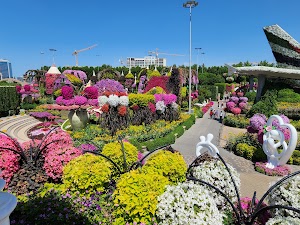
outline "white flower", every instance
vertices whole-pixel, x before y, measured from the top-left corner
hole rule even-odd
[[[104,105],[108,102],[108,98],[105,96],[99,96],[98,98],[99,106],[103,106]]]
[[[119,97],[116,95],[110,95],[108,99],[108,104],[113,107],[116,107],[119,103]]]
[[[171,104],[171,108],[174,110],[177,110],[179,106],[178,105],[176,102],[172,102]]]
[[[200,180],[202,180],[213,185],[222,191],[231,201],[236,202],[237,200],[235,189],[230,176],[223,163],[219,160],[214,160],[212,161],[206,161],[198,166],[193,168],[192,171],[194,177]],[[225,210],[228,205],[226,199],[214,190],[207,187],[210,191],[217,205],[220,210]],[[240,182],[239,175],[235,169],[231,166],[227,164],[230,171],[236,184],[238,192],[240,188]]]
[[[298,225],[300,224],[300,220],[299,218],[287,217],[275,216],[277,217],[272,218],[267,221],[266,225]]]
[[[210,192],[203,186],[194,184],[193,182],[186,182],[184,183],[180,183],[176,186],[167,186],[165,191],[162,195],[158,197],[157,213],[156,214],[161,221],[159,224],[162,225],[171,225],[178,224],[176,225],[199,224],[206,224],[221,225],[223,220],[222,215],[218,210],[213,198],[210,196]]]
[[[163,101],[160,101],[156,102],[156,110],[160,111],[162,113],[165,111],[166,107]]]
[[[129,102],[129,100],[128,96],[120,96],[119,100],[119,104],[124,106],[128,106]]]
[[[282,205],[291,206],[298,209],[300,208],[300,199],[299,195],[300,191],[300,176],[296,176],[289,179],[279,186],[272,191],[268,196],[268,201],[269,205]],[[271,212],[273,212],[275,216],[284,215],[295,217],[299,217],[299,214],[290,210],[276,209],[275,209]]]

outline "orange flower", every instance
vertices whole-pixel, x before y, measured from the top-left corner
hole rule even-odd
[[[119,105],[118,110],[119,115],[123,116],[126,115],[127,110],[126,106],[120,106]]]
[[[109,110],[109,105],[108,104],[104,104],[101,109],[104,113],[107,113]]]

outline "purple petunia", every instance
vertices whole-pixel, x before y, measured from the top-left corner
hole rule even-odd
[[[87,98],[83,96],[75,96],[74,98],[74,102],[75,104],[80,106],[86,104],[87,102]]]
[[[110,79],[103,79],[105,80],[101,80],[94,85],[98,90],[99,94],[102,95],[105,91],[112,92],[126,92],[122,84],[117,81]]]
[[[257,114],[253,115],[250,119],[250,125],[253,129],[257,131],[262,130],[267,121],[266,118],[266,116],[262,114]]]

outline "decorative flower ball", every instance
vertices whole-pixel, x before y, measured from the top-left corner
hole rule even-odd
[[[232,109],[231,108],[231,112],[235,115],[239,115],[241,112],[241,108],[236,107]]]
[[[108,101],[108,96],[107,98],[104,94],[103,96],[99,96],[98,98],[99,106],[101,106],[105,105]]]
[[[65,100],[69,100],[69,99],[73,98],[74,91],[72,87],[68,86],[63,86],[62,89],[62,95]]]
[[[247,103],[243,102],[240,102],[239,104],[239,108],[243,109],[242,110],[246,108],[247,107]]]
[[[231,101],[235,103],[236,105],[239,101],[239,98],[234,96],[232,97],[230,97],[229,101]]]
[[[156,111],[157,109],[160,113],[164,113],[164,112],[166,108],[166,107],[163,101],[158,101],[156,104]]]
[[[118,96],[113,94],[114,95],[110,95],[108,99],[108,104],[113,107],[116,107],[119,103],[119,97]]]
[[[250,119],[250,125],[253,129],[257,131],[262,130],[267,121],[266,116],[263,114],[254,114]]]
[[[119,104],[123,106],[128,106],[129,104],[129,100],[128,96],[120,96],[119,99]]]
[[[226,104],[226,108],[229,110],[233,109],[235,107],[235,103],[233,102],[227,102]]]

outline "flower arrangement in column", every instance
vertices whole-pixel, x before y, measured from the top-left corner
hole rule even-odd
[[[226,107],[227,111],[231,112],[235,115],[239,115],[240,114],[244,111],[247,110],[248,100],[248,99],[249,98],[245,97],[232,96],[226,104]]]
[[[156,110],[159,115],[161,115],[162,119],[169,121],[177,120],[179,117],[179,107],[177,103],[176,104],[177,98],[177,96],[173,94],[156,94],[155,93],[154,98],[155,96]]]

